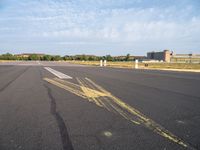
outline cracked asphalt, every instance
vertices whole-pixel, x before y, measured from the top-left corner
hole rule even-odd
[[[98,150],[173,150],[192,149],[196,150],[200,149],[200,74],[198,73],[188,73],[164,71],[137,70],[83,66],[60,62],[8,62],[6,63],[0,63],[0,150]],[[52,84],[45,81],[44,78],[54,79],[56,76],[52,74],[43,68],[47,66],[74,78],[67,81],[77,84],[76,78],[83,79],[87,77],[117,97],[125,103],[136,109],[181,139],[190,146],[184,147],[159,135],[143,126],[134,124],[115,113],[106,110],[83,98]]]

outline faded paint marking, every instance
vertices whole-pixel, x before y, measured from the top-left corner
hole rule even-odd
[[[61,72],[55,70],[49,67],[44,67],[44,68],[56,76],[61,79],[71,79],[73,78]]]
[[[133,107],[127,104],[118,98],[113,95],[109,92],[91,80],[87,78],[83,79],[76,78],[78,82],[80,85],[72,83],[68,81],[63,80],[56,78],[52,79],[46,78],[44,78],[44,80],[68,91],[89,101],[90,102],[92,102],[98,106],[104,108],[110,112],[114,112],[133,123],[137,125],[142,125],[154,132],[167,139],[175,143],[187,148],[194,149],[188,144],[181,139],[170,132],[160,125],[149,118]]]

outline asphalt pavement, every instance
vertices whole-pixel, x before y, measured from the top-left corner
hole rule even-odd
[[[44,62],[38,61],[22,62],[8,62],[0,63],[0,150],[104,150],[182,150],[187,149],[196,150],[200,149],[200,73],[189,73],[183,72],[140,70],[85,66],[72,64],[65,62]]]

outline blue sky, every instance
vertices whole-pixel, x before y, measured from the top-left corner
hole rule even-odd
[[[116,55],[124,55],[128,53],[135,55],[146,55],[146,51],[158,51],[166,49],[170,49],[177,53],[200,53],[200,0],[126,0],[0,0],[0,53],[8,52],[13,53],[34,52],[65,55],[66,54],[90,54],[103,55],[107,54]]]

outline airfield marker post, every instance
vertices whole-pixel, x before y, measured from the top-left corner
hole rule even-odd
[[[107,65],[107,60],[104,60],[104,67],[108,66]]]
[[[135,63],[135,69],[138,69],[138,60],[136,58]]]
[[[104,66],[103,65],[103,60],[100,60],[100,67]]]

